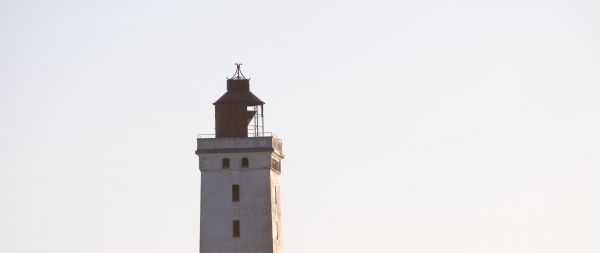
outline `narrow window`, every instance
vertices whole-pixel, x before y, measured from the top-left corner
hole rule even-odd
[[[238,202],[240,198],[240,188],[238,184],[234,184],[233,186],[232,184],[232,201],[234,202]]]
[[[271,163],[272,169],[274,169],[276,171],[280,172],[280,162],[275,160],[272,160],[272,165]]]
[[[240,237],[240,221],[238,220],[233,220],[233,237]]]
[[[222,168],[226,169],[230,167],[230,160],[227,158],[223,158],[222,161]]]
[[[249,162],[248,158],[244,157],[243,159],[242,157],[241,163],[241,167],[244,168],[248,168],[249,166]]]

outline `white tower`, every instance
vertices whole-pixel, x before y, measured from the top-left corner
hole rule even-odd
[[[199,157],[199,164],[201,175],[200,253],[281,253],[281,233],[279,187],[280,164],[283,157],[281,140],[272,136],[265,136],[263,129],[263,102],[249,91],[249,80],[241,74],[239,63],[237,69],[233,77],[227,80],[227,92],[214,103],[216,130],[215,138],[198,138],[196,153]]]

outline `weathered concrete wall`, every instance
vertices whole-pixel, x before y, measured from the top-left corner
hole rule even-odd
[[[272,170],[273,159],[279,161],[282,157],[280,148],[274,148],[272,137],[260,138],[228,138],[198,139],[198,148],[197,153],[200,159],[201,181],[201,206],[200,253],[280,253],[280,241],[281,236],[279,203],[278,196],[274,191],[279,191],[279,172]],[[240,188],[240,198],[238,202],[232,202],[232,184],[238,184]],[[233,220],[240,220],[240,237],[233,237]],[[241,161],[244,157],[249,159],[249,168],[241,168]],[[222,168],[222,158],[227,158],[231,161],[229,168]]]

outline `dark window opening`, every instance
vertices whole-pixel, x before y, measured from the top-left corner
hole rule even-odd
[[[234,184],[233,186],[232,184],[232,201],[234,202],[238,202],[240,198],[240,188],[238,184]]]
[[[225,168],[230,168],[230,160],[227,158],[223,158],[222,163],[222,168],[227,169]]]
[[[280,169],[280,162],[276,160],[273,159],[272,162],[271,167],[272,165],[272,169],[278,172],[282,171]]]
[[[240,221],[238,220],[233,220],[233,237],[240,237]]]
[[[248,168],[249,166],[249,162],[248,158],[244,157],[243,159],[242,157],[241,163],[241,167],[244,168]]]

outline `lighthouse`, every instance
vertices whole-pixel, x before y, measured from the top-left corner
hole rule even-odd
[[[215,136],[198,136],[196,153],[199,158],[199,168],[201,172],[200,253],[281,253],[280,186],[281,161],[284,157],[281,140],[271,134],[264,132],[264,102],[252,93],[249,86],[250,80],[241,73],[241,64],[236,64],[236,73],[227,80],[227,91],[213,104],[215,108]]]

